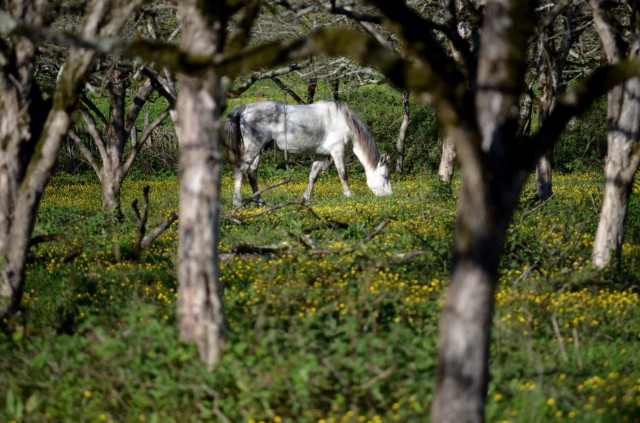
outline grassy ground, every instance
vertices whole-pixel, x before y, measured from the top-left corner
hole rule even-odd
[[[67,240],[34,246],[28,271],[21,328],[10,337],[0,334],[0,402],[0,421],[129,422],[420,422],[425,421],[433,391],[438,319],[446,289],[457,189],[441,185],[431,173],[395,177],[393,197],[377,198],[368,191],[362,174],[351,171],[352,199],[343,198],[335,170],[319,178],[310,208],[291,206],[251,217],[264,209],[248,208],[241,213],[242,224],[223,219],[221,253],[228,253],[238,245],[262,246],[274,244],[284,248],[270,255],[223,254],[222,275],[229,331],[227,351],[221,364],[210,374],[198,363],[193,346],[178,343],[175,327],[176,289],[175,270],[176,230],[169,230],[137,261],[131,260],[135,228],[130,208],[124,223],[112,223],[100,210],[100,188],[93,180],[57,176],[46,192],[34,234],[63,233]],[[529,202],[534,190],[528,187],[509,232],[497,294],[487,421],[534,422],[559,421],[604,422],[640,420],[640,357],[636,352],[640,336],[640,300],[638,293],[640,228],[638,196],[633,195],[624,263],[617,270],[596,274],[588,264],[599,208],[602,178],[597,172],[555,176],[555,196],[545,204]],[[123,205],[142,197],[142,185],[150,185],[152,223],[177,209],[178,183],[176,177],[126,181]],[[292,182],[263,195],[271,206],[299,199],[306,185],[306,168],[293,168]],[[230,213],[232,179],[224,175],[223,211]],[[271,170],[265,183],[285,178],[284,171]],[[387,224],[371,238],[378,226]]]

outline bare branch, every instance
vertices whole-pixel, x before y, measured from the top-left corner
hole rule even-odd
[[[153,131],[168,117],[170,113],[170,109],[166,109],[166,110],[159,114],[144,130],[141,136],[139,141],[134,143],[132,147],[129,151],[126,159],[122,167],[123,174],[126,174],[128,172],[141,148],[145,143],[148,139]]]
[[[540,130],[532,137],[531,142],[527,143],[524,149],[519,155],[522,170],[531,169],[539,157],[551,147],[564,129],[570,119],[583,113],[597,99],[604,95],[611,89],[630,78],[640,76],[640,58],[631,60],[621,61],[615,64],[603,65],[586,78],[576,87],[561,97]]]
[[[250,77],[241,85],[237,88],[228,90],[228,98],[237,98],[259,80],[268,79],[272,79],[285,74],[301,69],[304,65],[296,63],[271,71],[265,72],[256,72],[252,73]]]
[[[82,155],[87,161],[91,166],[97,175],[100,175],[100,166],[90,150],[73,130],[69,130],[68,134]]]

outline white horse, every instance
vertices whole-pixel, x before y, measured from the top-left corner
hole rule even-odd
[[[246,172],[257,202],[259,200],[257,178],[260,155],[263,149],[270,141],[274,141],[276,146],[287,154],[309,154],[314,156],[309,177],[309,183],[301,201],[309,202],[312,190],[320,172],[328,169],[332,161],[335,163],[345,196],[351,197],[343,159],[346,147],[350,147],[365,169],[367,184],[373,193],[380,196],[392,194],[390,179],[389,158],[385,155],[381,155],[370,132],[362,120],[344,104],[324,101],[306,105],[291,105],[269,101],[262,101],[238,106],[229,112],[225,123],[223,141],[228,162],[234,166],[235,188],[233,201],[234,207],[242,206],[241,185],[243,176]]]

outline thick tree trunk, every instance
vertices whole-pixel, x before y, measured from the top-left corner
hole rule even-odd
[[[50,111],[43,105],[41,94],[34,84],[34,60],[35,46],[32,42],[17,36],[12,41],[13,53],[8,44],[2,43],[0,56],[4,65],[0,79],[0,93],[3,109],[0,118],[0,291],[0,317],[2,321],[19,309],[24,287],[25,268],[30,236],[34,225],[36,212],[46,184],[52,172],[62,139],[70,125],[70,114],[77,101],[79,89],[93,59],[93,52],[71,49],[55,90]],[[107,12],[105,2],[91,2],[88,9],[91,19],[85,19],[82,30],[84,36],[94,36]],[[42,22],[41,12],[33,1],[14,1],[12,10],[23,20],[36,24]]]
[[[405,147],[405,143],[406,133],[410,123],[410,113],[409,92],[406,90],[402,90],[402,99],[403,109],[402,120],[396,145],[397,160],[396,165],[396,173],[401,174],[403,173],[404,155]]]
[[[531,28],[526,26],[532,7],[531,1],[487,0],[481,46],[479,53],[477,84],[478,88],[475,98],[475,122],[465,125],[449,125],[447,134],[455,145],[460,160],[463,183],[454,237],[452,273],[440,325],[436,390],[431,412],[431,423],[483,422],[489,374],[489,351],[495,292],[500,255],[509,222],[526,176],[518,167],[511,147],[517,135],[519,120],[519,95],[522,91],[525,71],[527,38]]]
[[[210,368],[218,362],[223,351],[225,334],[225,323],[218,263],[219,223],[220,206],[219,202],[221,159],[219,151],[220,115],[224,99],[219,77],[211,71],[199,78],[181,76],[182,85],[177,101],[177,132],[180,144],[180,183],[178,277],[179,286],[178,313],[179,336],[182,341],[195,342],[201,358]],[[186,0],[182,2],[180,17],[183,27],[182,48],[192,54],[213,54],[217,43],[212,23],[208,21],[200,7],[205,7],[197,0]]]
[[[102,206],[103,210],[111,212],[115,217],[120,218],[123,216],[121,208],[121,191],[123,180],[124,179],[121,175],[120,169],[103,163],[103,167],[101,172],[100,179],[102,194]]]

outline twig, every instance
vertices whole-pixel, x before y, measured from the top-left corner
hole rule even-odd
[[[291,180],[290,176],[288,176],[284,179],[269,185],[264,188],[257,191],[250,197],[242,202],[242,204],[234,209],[234,213],[235,213],[246,205],[250,203],[263,193],[270,190],[282,185],[289,183]]]
[[[368,234],[364,241],[364,242],[368,242],[372,240],[373,238],[379,234],[390,221],[390,219],[386,219],[378,224],[374,230],[374,231]]]
[[[270,212],[283,208],[291,206],[298,206],[302,204],[299,202],[288,202],[286,203],[282,203],[268,208],[254,213],[249,215],[241,216],[232,216],[231,218],[239,221],[240,222],[257,217]]]
[[[575,351],[578,363],[578,365],[579,369],[583,369],[583,363],[580,352],[580,348],[579,335],[576,327],[574,327],[573,330],[573,338]]]
[[[555,314],[552,317],[552,325],[560,348],[560,352],[562,357],[565,362],[568,362],[568,358],[564,345]]]

